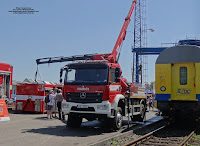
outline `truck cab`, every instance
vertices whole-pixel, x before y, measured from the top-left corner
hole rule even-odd
[[[82,118],[85,118],[89,120],[102,119],[111,118],[114,116],[114,112],[116,105],[113,104],[112,93],[115,92],[120,94],[120,85],[111,86],[116,83],[117,85],[115,75],[116,73],[114,68],[110,67],[106,61],[91,61],[89,62],[75,63],[65,66],[66,74],[65,73],[64,86],[63,95],[67,102],[63,102],[62,111],[70,117],[74,117],[71,119],[77,119],[72,122],[74,126],[75,121],[82,121]],[[123,94],[118,96],[124,98]],[[67,125],[71,124],[69,120]],[[80,123],[75,126],[80,124]]]
[[[73,127],[79,127],[81,123],[83,118],[85,118],[90,121],[95,119],[106,121],[109,125],[115,129],[119,129],[122,125],[122,117],[128,113],[125,109],[126,104],[125,98],[127,89],[124,89],[127,83],[121,78],[121,71],[118,63],[109,63],[106,61],[85,61],[83,62],[73,63],[65,66],[64,69],[66,71],[64,79],[63,97],[65,99],[62,104],[62,111],[68,115],[68,126]]]

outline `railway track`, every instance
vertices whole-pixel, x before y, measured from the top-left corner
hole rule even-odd
[[[131,127],[130,125],[130,129],[125,129],[119,133],[119,134],[112,137],[108,137],[107,139],[103,139],[95,143],[90,144],[90,146],[122,146],[127,143],[137,138],[139,138],[139,135],[141,135],[141,132],[146,133],[154,130],[162,126],[167,125],[168,121],[169,120],[164,119],[161,117],[155,117],[153,118],[145,123],[146,124],[133,124]],[[140,134],[137,133],[140,132]]]
[[[156,134],[157,133],[161,131],[162,130],[165,130],[163,129],[167,127],[166,126],[162,126],[162,127],[155,130],[143,136],[141,136],[141,137],[126,144],[123,146],[133,146],[131,145],[140,146],[145,146],[149,145],[148,146],[152,145],[157,146],[183,146],[187,144],[188,144],[188,143],[193,136],[194,135],[194,131],[192,131],[189,135],[184,137],[185,138],[181,137],[161,137],[155,136]],[[162,131],[164,132],[166,131],[164,131]]]

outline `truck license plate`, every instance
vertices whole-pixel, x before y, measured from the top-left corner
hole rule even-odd
[[[88,105],[77,105],[77,108],[88,108]]]

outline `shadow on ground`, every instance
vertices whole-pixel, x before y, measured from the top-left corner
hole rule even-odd
[[[103,133],[101,129],[99,128],[91,128],[85,127],[75,128],[77,129],[73,128],[74,129],[64,126],[52,126],[45,128],[33,129],[29,129],[23,130],[22,134],[23,133],[33,133],[40,134],[51,135],[64,137],[68,136],[75,137],[87,137],[91,135],[101,135]]]
[[[52,126],[44,128],[34,129],[25,129],[21,132],[24,133],[35,133],[40,134],[51,135],[65,137],[85,137],[97,135],[100,135],[104,133],[109,133],[114,132],[116,131],[109,130],[111,129],[105,126],[104,126],[103,122],[98,121],[96,120],[97,121],[92,121],[84,122],[82,123],[80,128],[72,128],[65,126]],[[123,124],[124,126],[122,127],[121,132],[122,133],[127,131],[127,121],[125,120],[124,119]],[[47,120],[47,118],[45,117],[39,117],[35,119],[43,120]],[[61,120],[66,126],[67,121],[65,120]],[[56,120],[58,119],[54,119],[52,120]],[[133,127],[133,124],[132,125]]]
[[[9,109],[8,112],[10,114],[15,114],[28,115],[41,115],[43,113],[37,112],[24,111],[24,112],[12,110]]]
[[[8,109],[8,113],[10,114],[14,114],[15,112],[15,110]]]

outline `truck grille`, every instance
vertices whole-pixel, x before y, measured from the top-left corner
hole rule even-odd
[[[66,101],[69,102],[84,103],[101,103],[102,101],[102,99],[103,93],[86,93],[86,94],[85,98],[81,98],[81,97],[80,93],[76,93],[68,92],[66,94]]]
[[[96,110],[92,107],[84,108],[78,108],[74,106],[71,108],[71,110],[76,111],[94,111]]]

